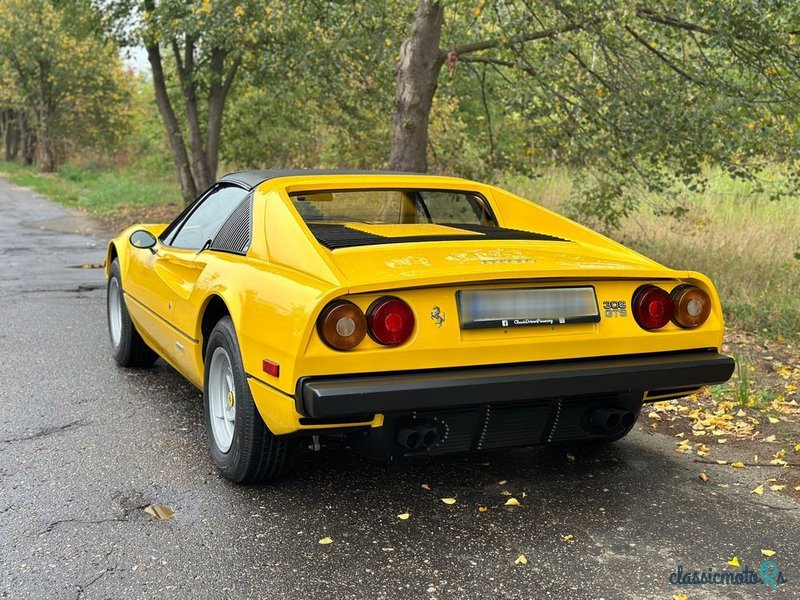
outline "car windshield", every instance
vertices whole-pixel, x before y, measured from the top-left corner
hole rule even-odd
[[[381,189],[383,190],[360,190],[292,193],[291,198],[295,207],[306,223],[357,223],[380,224],[433,224],[498,226],[486,199],[475,193],[454,191]]]

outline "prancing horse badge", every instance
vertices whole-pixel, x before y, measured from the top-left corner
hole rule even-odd
[[[445,319],[445,315],[438,306],[433,306],[432,311],[430,315],[432,320],[435,322],[438,327],[441,327]]]

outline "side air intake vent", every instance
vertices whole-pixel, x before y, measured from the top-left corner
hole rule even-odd
[[[251,234],[252,198],[248,197],[240,203],[220,229],[213,241],[210,247],[213,250],[224,251],[244,255],[247,251],[249,247],[251,239]]]

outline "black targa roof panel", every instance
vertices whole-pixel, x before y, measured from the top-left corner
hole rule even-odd
[[[327,170],[305,169],[274,169],[270,170],[256,170],[242,171],[230,173],[223,176],[219,181],[234,183],[245,187],[250,191],[262,183],[269,180],[283,177],[304,176],[349,175],[421,175],[416,173],[384,171],[358,170]]]

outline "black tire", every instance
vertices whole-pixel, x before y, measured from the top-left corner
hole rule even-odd
[[[299,450],[299,441],[293,437],[273,435],[263,421],[252,398],[243,365],[237,337],[231,318],[226,316],[217,323],[209,337],[204,366],[204,398],[206,427],[209,447],[213,461],[226,478],[237,483],[256,483],[275,479],[285,474],[294,466]],[[235,407],[232,437],[228,450],[222,449],[215,435],[211,419],[223,420],[212,415],[212,399],[210,391],[210,374],[215,354],[219,348],[220,361],[227,359],[232,372],[234,398],[229,401],[229,406]]]
[[[124,299],[119,261],[116,257],[111,264],[107,288],[107,317],[109,329],[109,337],[112,348],[112,356],[121,367],[150,367],[157,359],[157,354],[147,345],[139,334],[130,318]],[[112,306],[113,302],[119,302],[119,339],[116,341],[112,328]],[[116,296],[114,291],[116,285]]]

